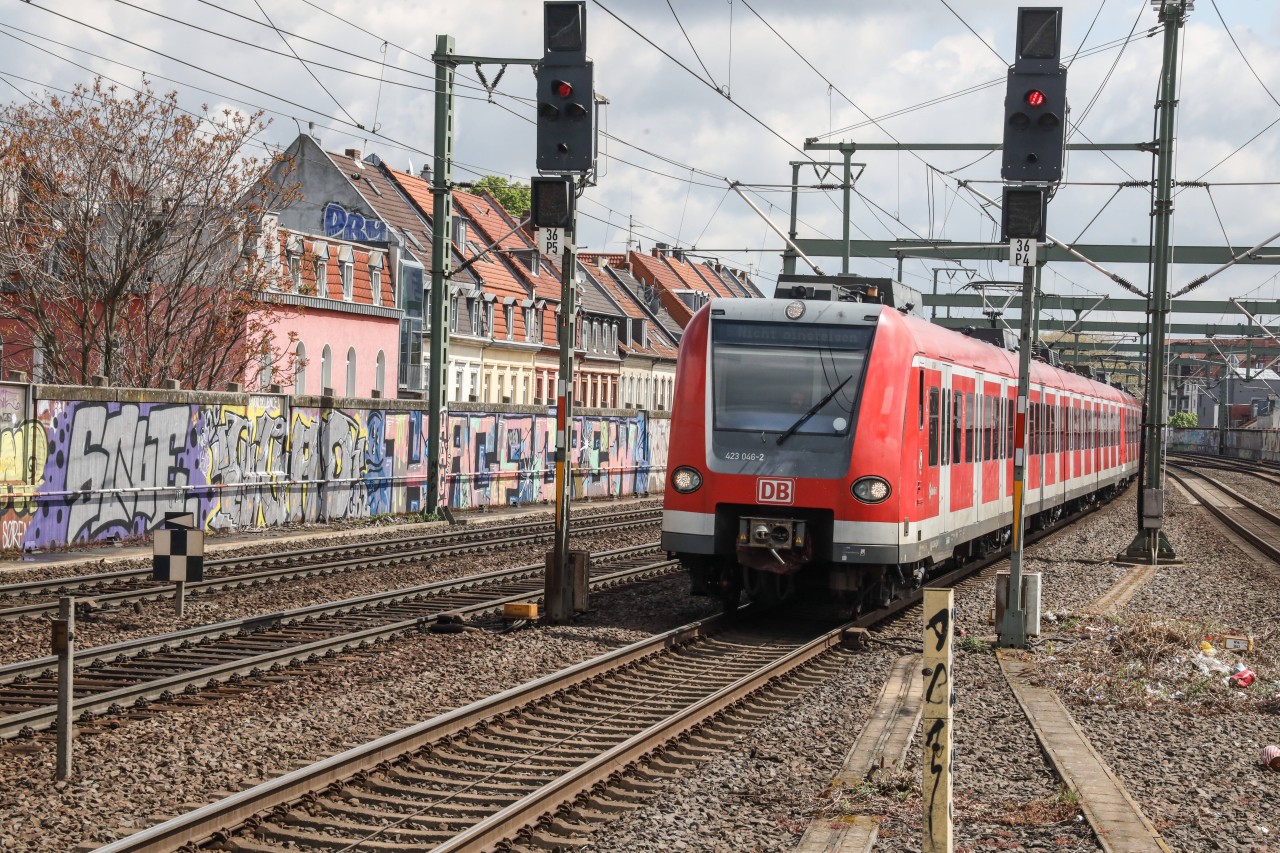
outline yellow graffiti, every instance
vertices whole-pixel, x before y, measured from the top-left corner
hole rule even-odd
[[[0,481],[10,486],[9,508],[19,514],[27,514],[35,509],[34,493],[39,485],[43,484],[45,466],[48,455],[48,443],[43,425],[38,421],[27,421],[17,426],[0,430]]]

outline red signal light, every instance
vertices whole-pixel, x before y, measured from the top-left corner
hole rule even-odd
[[[1045,93],[1037,89],[1033,89],[1028,91],[1025,97],[1026,103],[1032,107],[1039,107],[1044,105],[1046,101]]]
[[[554,81],[553,88],[556,95],[561,98],[568,98],[572,96],[573,92],[573,88],[569,83],[562,81]]]

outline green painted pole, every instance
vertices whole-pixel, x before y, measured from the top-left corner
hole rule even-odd
[[[447,499],[443,492],[443,453],[447,398],[446,391],[450,323],[448,289],[452,257],[451,245],[452,219],[451,178],[453,139],[454,63],[455,49],[453,37],[439,34],[433,59],[436,67],[435,90],[434,166],[432,187],[433,203],[430,320],[430,354],[428,385],[428,475],[426,508],[437,512]]]
[[[1163,433],[1166,419],[1167,399],[1165,391],[1165,344],[1170,303],[1168,281],[1171,256],[1170,242],[1175,118],[1176,114],[1178,33],[1187,11],[1187,0],[1170,0],[1157,12],[1164,27],[1164,48],[1158,109],[1157,169],[1153,215],[1155,228],[1153,252],[1152,286],[1146,404],[1147,417],[1144,426],[1144,465],[1142,502],[1143,510],[1137,535],[1120,557],[1127,561],[1153,564],[1176,559],[1176,555],[1163,530],[1164,512],[1163,466],[1164,460]]]

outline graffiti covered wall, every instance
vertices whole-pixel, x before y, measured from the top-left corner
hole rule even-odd
[[[232,530],[416,512],[425,509],[427,414],[400,401],[326,400],[282,396],[35,387],[35,399],[28,399],[32,386],[0,385],[0,466],[5,502],[0,511],[0,546],[30,549],[144,536],[157,528],[168,511],[191,511],[207,530]],[[446,500],[454,508],[533,503],[553,498],[554,417],[506,406],[510,411],[468,411],[449,414],[444,457]],[[660,492],[664,475],[669,421],[642,413],[575,417],[573,488],[576,497],[627,496]]]

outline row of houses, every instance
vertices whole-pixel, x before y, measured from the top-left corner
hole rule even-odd
[[[280,306],[278,341],[294,333],[291,371],[264,363],[248,383],[261,389],[275,385],[284,393],[413,398],[423,396],[429,371],[429,321],[433,199],[429,175],[396,170],[374,154],[327,152],[313,136],[303,133],[289,148],[301,199],[268,217],[250,251],[287,269],[280,292],[271,296]],[[449,281],[450,351],[445,377],[448,401],[545,405],[554,399],[559,366],[560,259],[541,258],[533,236],[487,192],[454,191],[451,241],[453,275]],[[575,389],[578,405],[596,408],[670,408],[676,355],[682,327],[711,297],[756,298],[763,296],[747,274],[713,262],[692,260],[659,244],[649,254],[582,252],[578,255],[579,308],[574,327]]]

